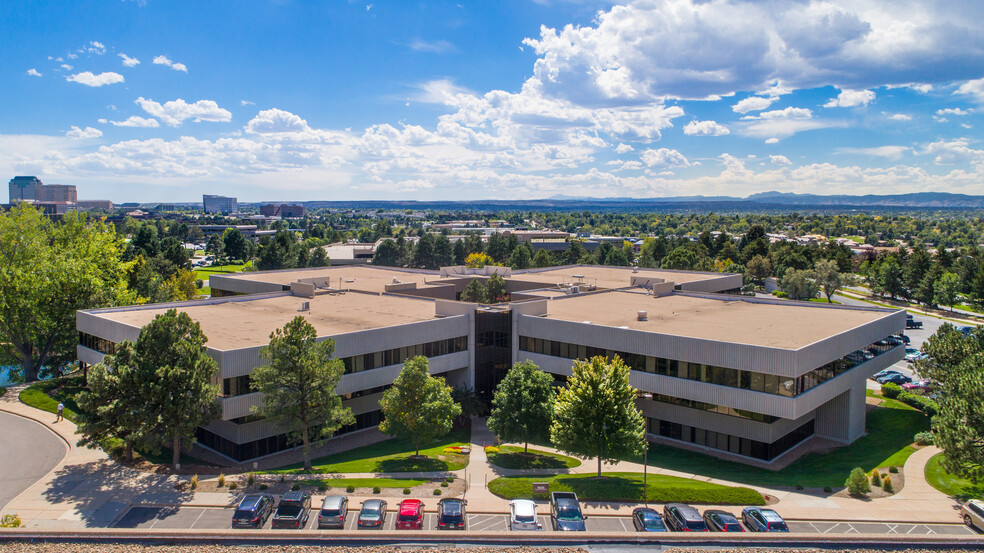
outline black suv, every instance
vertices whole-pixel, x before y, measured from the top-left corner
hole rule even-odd
[[[465,506],[467,501],[456,498],[443,498],[438,503],[438,516],[437,525],[439,529],[465,529],[466,523]]]
[[[587,516],[583,515],[576,494],[572,492],[551,492],[551,517],[555,531],[585,531],[585,520]]]
[[[664,506],[664,521],[673,531],[684,532],[703,532],[708,531],[707,527],[703,519],[698,510],[691,506],[679,503],[671,503]]]
[[[276,511],[273,517],[272,528],[295,528],[300,529],[304,528],[308,520],[311,506],[311,497],[309,493],[305,491],[290,491],[283,495],[279,503]]]
[[[232,528],[261,528],[273,511],[274,500],[273,496],[266,494],[251,494],[245,496],[240,503],[233,515],[232,522]]]

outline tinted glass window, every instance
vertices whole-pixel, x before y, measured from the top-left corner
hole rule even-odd
[[[326,516],[338,516],[341,514],[340,510],[336,509],[325,509],[321,510],[321,515]]]
[[[689,521],[686,523],[686,527],[691,530],[702,530],[706,529],[706,524],[702,521]]]
[[[253,517],[253,511],[240,509],[235,511],[234,518],[241,519],[248,519]]]

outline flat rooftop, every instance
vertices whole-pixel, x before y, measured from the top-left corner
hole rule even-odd
[[[341,294],[322,294],[310,299],[290,295],[258,297],[245,296],[234,298],[183,304],[173,307],[187,314],[200,325],[208,339],[207,346],[219,350],[229,350],[268,344],[271,333],[299,315],[303,315],[316,329],[318,336],[330,336],[351,332],[420,322],[435,319],[435,304],[431,301],[394,296],[386,296],[349,292]],[[152,308],[124,308],[93,312],[96,316],[139,328],[150,322],[154,317],[167,311],[168,307]],[[298,311],[304,301],[310,302],[310,311]]]
[[[580,280],[586,284],[593,284],[600,288],[616,289],[629,287],[632,277],[644,277],[659,278],[679,284],[728,277],[729,273],[709,273],[661,270],[657,269],[638,269],[634,272],[632,267],[594,266],[586,266],[561,267],[533,272],[514,272],[511,278],[517,280],[536,282],[552,285],[563,283],[576,283]]]
[[[605,293],[589,294],[548,301],[546,318],[578,322],[588,321],[592,324],[710,340],[795,350],[818,341],[892,315],[891,311],[877,310],[829,308],[814,304],[789,301],[777,304],[742,301],[739,296],[720,299],[677,294],[653,298],[639,293],[613,291]],[[637,313],[640,309],[648,313],[647,321],[637,321]]]

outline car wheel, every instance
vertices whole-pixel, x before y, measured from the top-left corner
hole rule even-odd
[[[970,515],[964,515],[963,519],[965,524],[969,526],[973,527],[973,523],[971,518]]]

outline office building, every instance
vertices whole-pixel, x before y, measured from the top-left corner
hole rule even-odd
[[[295,204],[265,204],[260,207],[260,214],[267,217],[298,218],[304,217],[306,213],[306,209],[304,206]]]
[[[65,202],[77,204],[77,190],[75,185],[69,185],[53,184],[51,185],[43,185],[36,188],[37,200],[41,202]]]
[[[9,181],[9,203],[14,203],[15,201],[28,200],[38,200],[37,193],[37,189],[43,185],[42,181],[35,176],[16,176]]]
[[[111,211],[114,206],[113,202],[109,200],[81,200],[77,202],[77,210],[84,211],[98,210],[103,211]]]
[[[273,331],[302,313],[322,337],[331,337],[346,368],[337,390],[356,415],[356,424],[343,430],[343,435],[376,427],[381,418],[378,399],[400,372],[402,361],[417,354],[429,356],[431,373],[445,377],[450,384],[472,386],[487,400],[512,363],[530,359],[562,385],[570,374],[573,359],[619,355],[631,368],[630,383],[648,396],[637,401],[647,420],[648,439],[764,467],[782,466],[813,446],[849,445],[865,432],[865,379],[903,358],[904,311],[739,296],[742,275],[592,266],[572,266],[514,271],[501,267],[448,267],[434,271],[347,266],[212,276],[212,300],[101,309],[78,312],[79,361],[96,364],[123,339],[135,340],[141,327],[172,306],[183,311],[201,324],[210,354],[218,361],[221,417],[198,431],[199,443],[233,462],[244,462],[288,448],[283,432],[251,414],[263,397],[249,390],[249,374],[261,363],[258,353]],[[505,278],[509,302],[487,307],[456,301],[471,279],[485,279],[496,271]]]
[[[239,212],[237,198],[214,195],[203,195],[203,204],[205,213],[215,213],[224,214],[235,213]]]

